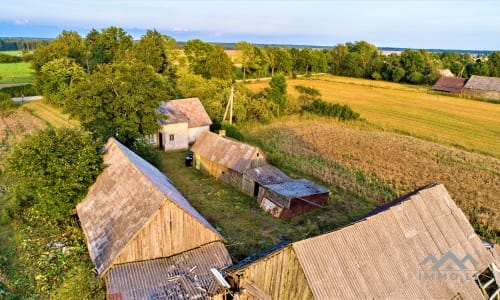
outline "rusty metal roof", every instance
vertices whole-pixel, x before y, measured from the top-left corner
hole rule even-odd
[[[245,170],[244,174],[249,177],[253,180],[261,185],[264,185],[280,183],[291,180],[287,175],[277,168],[269,164],[265,164],[265,165],[251,169]]]
[[[463,88],[470,89],[483,90],[500,92],[500,78],[496,77],[488,77],[482,76],[472,75]]]
[[[188,127],[191,128],[211,125],[212,122],[205,109],[202,104],[198,98],[187,98],[185,99],[177,99],[162,103],[159,110],[161,113],[165,114],[169,117],[166,119],[162,119],[161,122],[163,124],[170,124],[175,123],[188,122]]]
[[[467,81],[467,79],[461,78],[449,77],[445,77],[443,76],[436,82],[432,88],[433,90],[449,92],[460,93],[464,87],[464,86]]]
[[[443,185],[433,185],[412,194],[403,201],[399,201],[379,212],[351,225],[330,233],[301,241],[292,244],[315,299],[377,299],[381,298],[444,299],[451,299],[459,294],[465,299],[483,299],[481,290],[473,279],[468,279],[458,270],[454,280],[429,279],[437,262],[423,262],[429,257],[439,260],[449,258],[451,253],[461,261],[469,254],[477,263],[465,262],[470,274],[484,269],[496,258],[486,249],[463,213],[456,205]],[[452,260],[446,262],[456,268]]]
[[[329,190],[310,181],[306,179],[291,179],[281,183],[265,185],[265,187],[275,192],[288,198],[297,198],[320,194],[328,193]]]
[[[259,148],[237,141],[224,137],[223,137],[211,132],[203,132],[192,147],[190,150],[208,159],[235,171],[242,173],[251,167],[252,159],[256,153],[261,153]]]
[[[215,295],[222,289],[209,269],[213,268],[220,270],[229,267],[232,263],[228,252],[221,242],[214,242],[192,250],[170,257],[144,261],[116,265],[112,267],[106,275],[107,297],[116,297],[123,300],[130,299],[209,299],[210,296]]]
[[[89,252],[99,274],[105,271],[125,246],[152,217],[166,201],[170,201],[198,221],[201,225],[213,232],[223,240],[222,236],[198,213],[180,193],[166,176],[153,166],[111,137],[105,146],[106,152],[104,156],[104,162],[107,166],[90,188],[86,197],[77,207],[77,212],[84,232],[86,236]]]

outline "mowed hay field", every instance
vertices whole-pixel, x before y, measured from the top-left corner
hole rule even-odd
[[[324,75],[320,76],[314,76],[309,79],[300,79],[288,80],[288,93],[293,97],[297,98],[298,94],[293,86],[301,85],[317,88],[321,92],[323,100],[349,105],[365,119],[370,123],[385,130],[398,132],[447,145],[451,145],[468,150],[488,154],[500,158],[500,105],[452,97],[426,93],[426,88],[387,82]],[[267,81],[246,84],[251,89],[258,92],[268,85]]]
[[[254,125],[243,128],[242,132],[248,139],[261,145],[267,152],[279,157],[279,162],[324,181],[333,186],[338,186],[344,190],[376,199],[381,204],[389,201],[393,198],[412,191],[419,187],[433,182],[444,184],[452,197],[466,214],[479,232],[494,239],[498,239],[500,232],[500,160],[490,156],[474,153],[403,135],[371,129],[360,122],[342,123],[314,116],[305,115],[301,117],[292,117],[267,125]]]

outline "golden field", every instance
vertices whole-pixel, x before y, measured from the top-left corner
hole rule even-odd
[[[472,151],[500,157],[500,105],[484,102],[474,101],[460,98],[427,93],[427,88],[387,82],[342,77],[327,75],[322,75],[309,78],[288,80],[288,92],[291,97],[298,98],[298,93],[293,87],[297,85],[302,85],[316,88],[321,92],[323,100],[333,102],[350,105],[353,110],[360,113],[362,118],[379,129],[401,133]],[[247,87],[254,91],[259,91],[268,86],[268,82],[260,80],[260,82],[248,83]]]
[[[242,133],[251,141],[256,141],[268,152],[279,152],[282,160],[292,168],[321,180],[329,185],[374,199],[381,204],[430,183],[443,183],[459,206],[466,214],[476,229],[487,230],[490,237],[498,239],[500,227],[500,160],[490,156],[470,152],[399,134],[375,130],[357,122],[343,123],[308,115],[300,117],[289,117],[283,120],[266,125],[253,125],[242,128]],[[387,193],[388,189],[394,193]]]

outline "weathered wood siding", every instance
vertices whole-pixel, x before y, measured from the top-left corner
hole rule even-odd
[[[231,276],[236,279],[237,286],[245,285],[245,281],[251,281],[262,291],[268,295],[273,299],[314,299],[299,262],[294,251],[290,245],[266,257],[248,265],[232,273]],[[244,293],[240,293],[240,300],[253,299]]]
[[[242,184],[241,188],[242,192],[252,197],[254,197],[254,192],[255,184],[256,184],[254,180],[248,176],[244,175],[243,174],[242,180]]]
[[[500,92],[496,91],[483,90],[475,89],[470,89],[466,88],[465,90],[464,88],[464,94],[470,96],[481,98],[485,98],[497,100],[500,100]]]
[[[203,126],[197,127],[189,128],[188,133],[189,131],[189,143],[194,143],[203,132],[211,130],[209,125],[205,125],[207,126]]]
[[[194,218],[181,209],[172,202],[167,201],[154,216],[147,225],[145,225],[123,250],[114,262],[115,264],[145,260],[171,256],[200,246],[215,241],[221,241],[220,237],[200,223]]]
[[[318,208],[306,202],[296,198],[291,200],[290,209],[284,209],[279,218],[288,219],[292,217],[314,209],[318,209]],[[328,200],[328,193],[320,194],[303,197],[306,200],[317,204],[322,206],[327,204]]]
[[[189,143],[189,135],[188,122],[178,123],[170,124],[162,126],[161,130],[163,137],[163,143],[165,151],[171,150],[175,150],[188,149]],[[173,140],[169,140],[171,135],[173,135]]]

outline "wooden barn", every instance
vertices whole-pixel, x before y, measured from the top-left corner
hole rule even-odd
[[[322,207],[327,204],[329,195],[329,190],[310,181],[305,179],[290,179],[279,183],[275,183],[264,185],[260,188],[257,198],[257,201],[264,210],[276,217],[287,219],[318,207]]]
[[[162,103],[159,109],[160,112],[168,117],[160,120],[161,128],[158,134],[158,138],[152,136],[152,142],[156,144],[160,149],[171,150],[188,149],[190,143],[194,143],[202,132],[207,132],[212,122],[202,104],[198,98],[187,98],[168,101]]]
[[[242,190],[244,172],[249,169],[258,167],[266,164],[264,154],[259,148],[224,137],[211,132],[203,132],[192,147],[191,150],[194,156],[194,162],[195,168],[206,172],[215,178],[233,186],[238,189]]]
[[[189,203],[177,190],[165,175],[117,141],[111,138],[105,146],[104,162],[107,166],[90,188],[86,197],[76,208],[86,240],[89,253],[98,274],[106,279],[108,299],[207,299],[221,297],[225,292],[224,283],[217,279],[218,272],[232,264],[230,257],[223,244],[224,239]]]
[[[464,87],[467,81],[468,80],[463,78],[447,77],[443,76],[434,84],[432,88],[433,90],[445,92],[458,94],[462,94],[463,92]]]
[[[482,76],[472,75],[465,85],[464,88],[464,94],[475,97],[492,99],[496,100],[500,100],[500,78],[496,77],[488,77]]]
[[[253,197],[257,199],[260,190],[263,186],[271,184],[276,184],[292,180],[287,175],[277,168],[269,164],[265,164],[255,168],[249,169],[244,171],[243,176],[243,180],[242,191],[248,195]]]
[[[443,185],[429,185],[379,208],[358,222],[329,233],[283,246],[262,257],[242,261],[229,270],[229,279],[235,290],[235,298],[240,300],[255,299],[497,299],[500,285],[500,258],[497,245],[488,248],[484,245],[463,213],[450,197]]]

